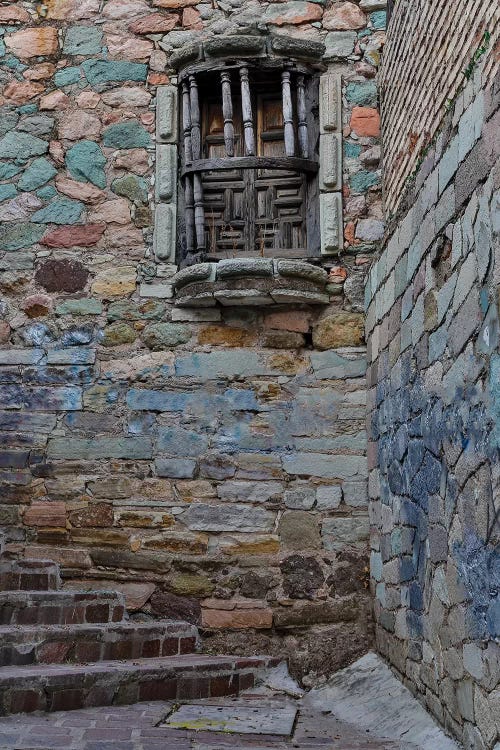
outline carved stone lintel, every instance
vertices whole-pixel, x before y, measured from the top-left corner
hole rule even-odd
[[[320,213],[321,235],[321,255],[336,254],[342,250],[343,246],[343,229],[342,198],[341,193],[325,193],[320,196]]]

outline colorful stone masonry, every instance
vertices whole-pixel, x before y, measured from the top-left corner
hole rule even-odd
[[[376,645],[407,685],[447,729],[467,748],[482,750],[499,747],[500,681],[500,521],[500,351],[499,347],[500,257],[500,79],[498,71],[491,84],[489,55],[484,55],[460,90],[404,199],[389,231],[386,247],[369,275],[367,291],[369,474],[372,591],[375,597]]]
[[[61,565],[64,587],[111,588],[124,592],[133,617],[183,619],[202,626],[205,648],[214,653],[289,655],[295,676],[329,674],[370,648],[373,639],[368,581],[368,511],[365,416],[363,287],[370,260],[383,234],[378,108],[375,77],[385,36],[385,1],[268,3],[255,0],[50,0],[0,4],[0,470],[0,523],[6,532],[8,556],[52,559]],[[342,79],[344,252],[322,260],[328,280],[318,305],[274,303],[267,307],[217,307],[196,310],[174,305],[176,264],[159,260],[153,248],[157,88],[176,84],[169,57],[195,42],[242,33],[278,35],[325,43],[324,65]]]

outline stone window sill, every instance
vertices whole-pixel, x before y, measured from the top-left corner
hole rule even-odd
[[[181,307],[213,307],[218,305],[227,306],[264,306],[294,304],[325,305],[329,303],[329,297],[325,290],[328,279],[328,273],[322,268],[303,261],[291,260],[277,260],[261,258],[223,259],[216,263],[201,263],[187,267],[176,274],[173,280],[175,291],[175,305]]]

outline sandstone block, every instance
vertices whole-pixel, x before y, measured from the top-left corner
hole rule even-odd
[[[237,609],[230,610],[206,608],[202,607],[202,626],[207,628],[226,629],[246,629],[250,628],[261,629],[271,629],[273,620],[273,614],[271,609]]]
[[[48,27],[31,28],[27,28],[5,36],[4,38],[7,48],[14,54],[23,59],[34,57],[49,55],[54,55],[58,50],[58,36],[56,27]]]
[[[341,313],[325,318],[319,322],[313,331],[313,342],[316,347],[320,349],[335,349],[347,346],[359,347],[364,341],[364,315],[357,313]]]
[[[64,502],[33,502],[26,510],[23,517],[24,524],[30,526],[66,527],[66,506]]]
[[[92,285],[92,293],[104,297],[125,296],[135,291],[136,285],[136,269],[132,266],[119,266],[103,271],[97,274]]]

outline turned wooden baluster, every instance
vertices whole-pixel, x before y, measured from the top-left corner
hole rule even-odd
[[[300,152],[300,156],[303,158],[308,158],[308,142],[307,119],[305,92],[305,80],[303,75],[297,77],[297,100],[298,122],[298,136]]]
[[[224,136],[226,156],[229,157],[234,157],[234,134],[233,113],[233,109],[231,91],[231,78],[229,72],[221,72],[222,94],[222,100],[224,124]]]
[[[198,90],[196,79],[194,75],[189,75],[190,91],[190,108],[191,130],[191,140],[192,158],[194,162],[201,158],[201,141],[200,114]],[[194,209],[195,221],[196,246],[198,251],[205,250],[205,221],[203,189],[200,173],[194,173],[193,178]]]
[[[194,208],[193,185],[192,178],[187,174],[184,179],[185,215],[186,239],[186,249],[188,254],[191,254],[194,250],[195,219]],[[190,164],[192,160],[191,129],[190,101],[189,86],[187,80],[182,83],[183,121],[184,153],[184,159],[186,164]]]
[[[295,140],[293,122],[293,109],[291,89],[291,75],[289,71],[283,71],[282,76],[282,88],[283,108],[284,130],[285,152],[287,156],[295,156]]]
[[[242,67],[240,70],[241,92],[242,106],[242,114],[244,129],[245,154],[251,156],[255,155],[255,140],[253,124],[252,106],[250,93],[248,67]]]

